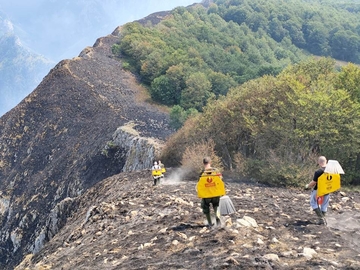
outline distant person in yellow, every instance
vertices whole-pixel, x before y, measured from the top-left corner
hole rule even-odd
[[[316,214],[319,218],[319,223],[317,224],[321,225],[325,223],[325,222],[324,218],[329,204],[330,194],[323,195],[323,199],[321,205],[319,205],[317,196],[318,182],[319,177],[323,174],[327,163],[327,160],[325,156],[320,156],[318,159],[318,164],[320,168],[314,172],[313,180],[310,183],[306,184],[305,189],[308,189],[313,188],[313,189],[310,196],[310,204],[312,208],[315,212]]]
[[[165,166],[161,161],[160,159],[158,162],[159,167],[160,166],[162,174],[162,178],[163,178],[166,171]]]
[[[160,179],[162,175],[161,168],[157,162],[155,161],[151,169],[152,170],[152,174],[154,182],[154,186],[158,184],[160,184]]]
[[[201,202],[201,207],[206,217],[209,227],[213,226],[210,211],[210,205],[211,203],[215,213],[216,219],[216,224],[219,225],[221,224],[219,216],[218,209],[220,201],[221,196],[225,195],[225,189],[221,173],[215,168],[211,167],[211,161],[210,157],[204,157],[203,162],[204,168],[200,175],[199,181],[196,186],[197,194],[198,192],[198,197],[202,199]]]

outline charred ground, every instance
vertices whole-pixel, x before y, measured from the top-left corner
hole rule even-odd
[[[38,255],[28,257],[16,270],[25,269],[360,269],[360,236],[356,229],[360,222],[359,210],[360,204],[358,193],[337,192],[332,195],[327,227],[314,224],[316,219],[309,207],[309,195],[307,191],[260,186],[255,183],[244,183],[227,177],[226,181],[227,193],[238,211],[234,214],[222,217],[222,226],[208,229],[204,225],[205,220],[200,208],[200,202],[195,193],[195,181],[173,181],[171,173],[161,185],[153,187],[149,171],[115,175],[99,183],[78,199],[79,207],[63,229],[54,237]],[[257,222],[247,226],[242,220],[246,215]],[[355,226],[346,230],[341,230],[350,222]]]
[[[169,115],[155,106],[148,103],[140,95],[144,91],[132,74],[123,70],[121,64],[121,59],[113,59],[110,47],[120,39],[117,29],[113,34],[97,40],[93,47],[85,48],[79,56],[70,60],[63,60],[53,68],[36,89],[15,108],[0,118],[0,269],[9,268],[20,262],[26,253],[40,249],[43,243],[50,239],[60,225],[65,222],[66,216],[56,217],[54,229],[49,230],[51,212],[68,197],[76,197],[102,179],[121,172],[126,161],[126,149],[117,148],[117,156],[109,156],[102,154],[105,146],[119,127],[132,123],[132,128],[139,136],[156,139],[162,141],[173,131],[168,127]],[[73,207],[70,202],[63,213],[67,212]],[[152,158],[149,154],[147,163],[151,163]]]

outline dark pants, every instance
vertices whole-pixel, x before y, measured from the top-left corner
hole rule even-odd
[[[201,201],[201,207],[203,211],[204,214],[209,214],[210,212],[210,203],[211,203],[214,209],[218,207],[219,207],[220,197],[216,197],[212,198],[203,198]]]
[[[156,179],[154,176],[154,185],[160,184],[160,177],[156,177]]]

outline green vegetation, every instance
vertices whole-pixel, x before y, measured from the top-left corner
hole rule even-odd
[[[339,60],[348,61],[356,63],[360,63],[360,55],[359,51],[360,45],[360,30],[359,1],[342,1],[330,0],[326,1],[318,0],[291,0],[287,1],[271,0],[261,1],[239,0],[217,0],[210,11],[218,14],[227,21],[232,21],[249,26],[252,31],[264,31],[276,41],[281,42],[285,39],[290,40],[292,44],[309,52],[316,55],[330,56]]]
[[[305,183],[312,177],[315,161],[319,154],[326,155],[328,159],[337,159],[347,172],[343,179],[344,184],[360,184],[360,122],[360,69],[351,63],[339,70],[332,58],[360,64],[360,20],[358,4],[352,0],[341,1],[301,0],[282,1],[278,0],[214,0],[208,9],[198,5],[190,9],[176,8],[169,17],[155,26],[130,23],[124,26],[121,39],[113,48],[113,52],[122,58],[126,68],[138,74],[155,101],[172,107],[170,118],[173,127],[180,130],[168,142],[161,158],[169,163],[180,164],[189,152],[200,144],[205,145],[211,140],[214,144],[214,150],[226,169],[234,169],[245,177],[276,185],[295,186]],[[328,57],[317,60],[309,58],[310,54]]]
[[[288,65],[304,60],[306,52],[321,56],[327,56],[360,64],[360,16],[358,16],[358,7],[355,1],[349,1],[291,0],[287,1],[273,0],[252,1],[248,0],[215,0],[207,10],[201,5],[188,9],[181,7],[173,10],[171,16],[154,26],[150,25],[143,26],[136,22],[127,24],[123,27],[121,40],[113,48],[113,52],[124,59],[124,68],[139,74],[142,81],[149,89],[152,99],[157,102],[170,106],[179,105],[185,110],[192,108],[201,112],[209,100],[226,94],[232,88],[252,79],[267,75],[276,75]],[[183,121],[177,118],[174,127]]]
[[[250,80],[266,74],[276,75],[290,63],[298,62],[305,58],[306,54],[287,40],[277,42],[263,31],[254,32],[245,24],[240,25],[232,21],[227,22],[218,14],[209,11],[199,6],[192,9],[178,8],[173,11],[171,16],[156,26],[143,26],[136,22],[126,24],[123,28],[121,41],[113,47],[114,54],[123,57],[126,68],[140,75],[142,82],[148,86],[152,99],[160,103],[170,106],[179,105],[185,110],[193,108],[201,112],[208,99],[217,98],[222,95],[226,95],[229,89]]]
[[[345,66],[340,72],[335,70],[333,59],[313,60],[289,67],[276,76],[266,76],[247,82],[242,85],[231,90],[227,96],[211,102],[205,107],[202,114],[188,120],[182,128],[168,141],[162,159],[177,162],[183,159],[184,150],[204,140],[212,140],[216,143],[214,149],[227,168],[233,168],[248,178],[253,178],[266,183],[279,185],[294,186],[301,185],[310,179],[316,166],[316,159],[319,154],[325,155],[329,159],[335,159],[339,161],[346,173],[343,178],[343,184],[360,184],[359,166],[360,162],[360,108],[358,87],[348,87],[349,82],[355,82],[359,80],[360,69],[352,64]]]

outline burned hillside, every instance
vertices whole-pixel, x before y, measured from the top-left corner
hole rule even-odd
[[[118,39],[119,32],[116,31],[111,35],[98,39],[93,47],[85,48],[77,58],[62,61],[51,70],[38,87],[15,108],[0,118],[0,219],[1,225],[0,268],[9,267],[19,262],[24,254],[40,250],[43,244],[56,234],[59,228],[65,223],[66,217],[73,207],[72,200],[66,200],[77,196],[102,179],[132,168],[141,169],[149,167],[163,140],[173,131],[168,128],[168,114],[146,102],[146,92],[137,82],[135,77],[122,69],[121,60],[112,58],[111,47]]]
[[[205,218],[201,211],[200,200],[196,195],[195,188],[196,181],[183,180],[177,176],[176,169],[165,177],[161,185],[152,187],[151,171],[118,174],[97,184],[78,199],[78,209],[68,221],[65,227],[52,239],[38,255],[27,257],[17,269],[203,269],[359,269],[360,243],[360,236],[357,231],[360,220],[359,210],[360,204],[358,193],[337,192],[332,195],[327,226],[316,225],[316,218],[309,206],[309,192],[301,190],[265,187],[257,184],[240,182],[235,178],[225,177],[227,194],[235,205],[236,213],[222,217],[222,226],[207,228]]]

